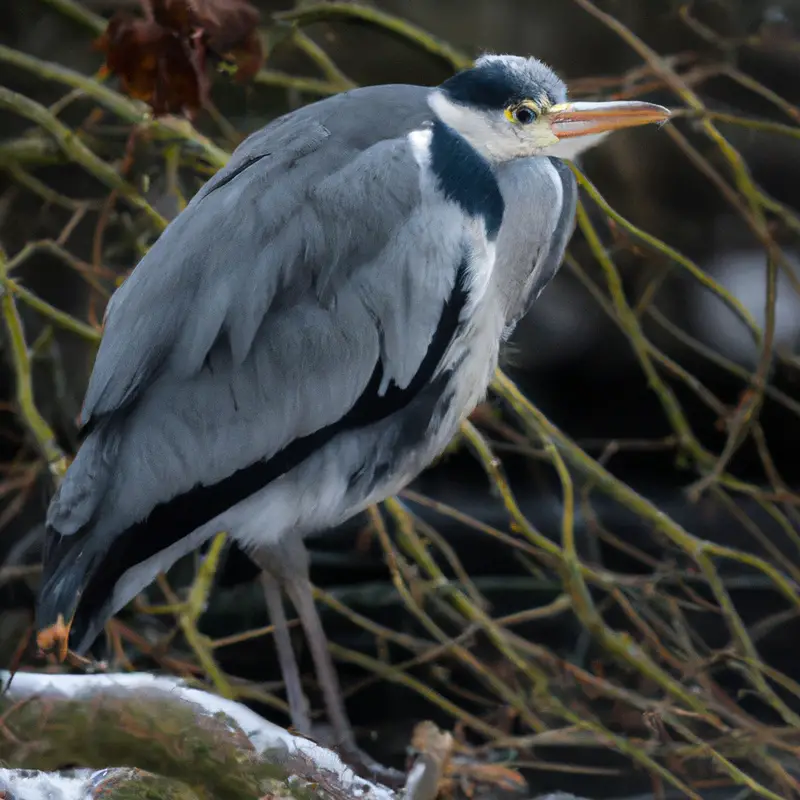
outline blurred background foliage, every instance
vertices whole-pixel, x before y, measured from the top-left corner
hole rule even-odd
[[[598,798],[630,795],[787,798],[799,795],[800,642],[800,251],[800,3],[789,0],[381,0],[372,4],[205,0],[191,19],[184,0],[158,0],[160,31],[145,23],[140,0],[27,0],[0,4],[0,285],[3,312],[0,416],[0,652],[5,666],[62,670],[36,654],[31,635],[42,520],[50,490],[76,448],[76,421],[109,294],[158,234],[243,137],[287,110],[356,85],[398,82],[436,84],[483,50],[537,55],[568,80],[573,97],[648,99],[677,109],[669,126],[616,133],[577,165],[583,193],[577,228],[563,269],[516,332],[492,392],[445,456],[398,498],[310,541],[314,579],[352,714],[367,749],[387,763],[403,766],[416,723],[426,719],[453,733],[463,768],[442,790],[453,793],[518,791],[524,776],[532,794],[559,789]],[[202,682],[284,724],[287,720],[260,589],[247,559],[226,545],[203,561],[189,557],[114,621],[94,654],[106,669],[166,671]]]

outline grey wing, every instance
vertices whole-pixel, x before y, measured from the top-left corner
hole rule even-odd
[[[504,164],[498,171],[498,182],[505,201],[505,212],[497,243],[496,269],[501,273],[500,280],[506,307],[506,337],[510,334],[517,322],[527,313],[534,302],[558,271],[573,230],[577,200],[577,182],[569,166],[559,158],[528,158]]]
[[[114,297],[83,411],[90,433],[49,511],[48,525],[61,535],[99,526],[112,535],[138,522],[156,506],[201,485],[217,484],[245,466],[267,459],[345,417],[378,374],[377,395],[408,387],[424,359],[462,263],[465,231],[458,209],[435,196],[421,193],[417,165],[404,138],[380,141],[360,151],[339,140],[324,126],[310,127],[302,137],[290,129],[269,143],[282,147],[280,160],[272,155],[273,148],[245,152],[204,188],[165,232]],[[103,474],[109,482],[91,481]]]
[[[236,361],[243,361],[266,312],[279,293],[297,289],[299,274],[306,269],[322,291],[333,276],[342,276],[382,247],[394,224],[407,217],[416,193],[416,176],[399,163],[402,148],[388,144],[421,124],[430,115],[423,87],[398,86],[360,88],[299,109],[251,135],[237,148],[229,163],[204,185],[182,213],[168,227],[107,306],[105,332],[84,401],[82,423],[90,427],[94,419],[123,408],[162,368],[183,375],[195,374],[217,336],[227,336]],[[381,171],[370,158],[387,154],[390,160]],[[382,182],[383,177],[397,181],[396,185]],[[376,148],[371,157],[364,158],[365,151]],[[360,229],[371,235],[353,236]],[[370,179],[359,180],[362,170]]]

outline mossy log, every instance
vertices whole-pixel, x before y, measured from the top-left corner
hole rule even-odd
[[[26,674],[18,688],[12,680],[9,690],[0,697],[0,759],[6,767],[49,772],[78,767],[99,770],[90,776],[85,796],[114,800],[242,800],[355,797],[387,800],[393,793],[358,779],[332,753],[307,742],[322,758],[291,744],[293,738],[264,720],[258,735],[247,729],[257,717],[242,706],[241,723],[219,708],[219,698],[174,684],[170,692],[165,679],[139,683],[122,680],[133,676],[95,676],[52,676]],[[10,781],[6,788],[0,782],[0,797],[9,800],[19,794]]]

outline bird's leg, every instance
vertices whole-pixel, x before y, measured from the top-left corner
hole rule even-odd
[[[298,664],[292,646],[279,585],[277,581],[269,571],[262,568],[261,581],[270,620],[274,627],[274,638],[279,662],[285,686],[292,726],[299,734],[309,736],[312,732],[312,727],[307,698],[303,692]]]
[[[309,573],[309,561],[307,549],[299,537],[287,536],[270,548],[269,555],[263,549],[257,562],[269,573],[276,576],[289,596],[297,611],[306,636],[317,676],[322,691],[329,723],[333,729],[338,745],[349,750],[355,748],[355,738],[347,716],[336,671],[328,649],[328,642],[314,602]]]
[[[339,681],[328,647],[328,642],[313,599],[312,585],[307,575],[293,574],[286,577],[285,588],[297,611],[304,629],[314,664],[317,678],[322,690],[328,717],[336,739],[337,752],[352,766],[364,768],[372,777],[392,785],[399,785],[405,776],[398,771],[381,765],[365,753],[358,746],[344,704]]]
[[[280,598],[272,595],[273,588],[277,592],[277,582],[286,591],[296,609],[305,633],[318,681],[322,691],[329,722],[333,731],[334,745],[342,758],[365,775],[392,785],[400,785],[405,777],[402,773],[379,764],[359,749],[346,711],[336,670],[329,652],[327,639],[315,605],[309,574],[308,554],[302,539],[289,535],[278,542],[251,552],[251,558],[273,582],[272,587],[264,582],[265,594],[271,619],[275,625],[276,643],[294,726],[301,732],[299,721],[308,719],[307,703],[300,688],[299,670],[289,639],[288,628]],[[295,700],[297,711],[292,700],[293,690],[303,701]]]
[[[286,590],[299,615],[307,640],[324,700],[329,722],[333,729],[337,746],[353,752],[356,748],[355,738],[347,715],[337,674],[328,647],[328,642],[313,599],[311,584],[307,578],[299,576],[292,576],[286,580]]]

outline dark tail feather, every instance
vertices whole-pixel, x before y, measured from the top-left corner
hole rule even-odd
[[[97,544],[92,532],[98,507],[105,493],[119,446],[119,427],[101,423],[91,430],[83,442],[63,481],[48,506],[43,554],[43,573],[37,609],[37,640],[42,650],[57,648],[62,659],[66,656],[67,636],[74,643],[76,630],[69,636],[84,591],[96,572],[104,554]]]
[[[55,649],[62,660],[65,656],[68,644],[84,638],[78,631],[72,629],[83,591],[96,571],[101,559],[98,553],[92,549],[83,531],[65,537],[48,526],[45,537],[43,574],[36,611],[37,642],[44,651]]]

